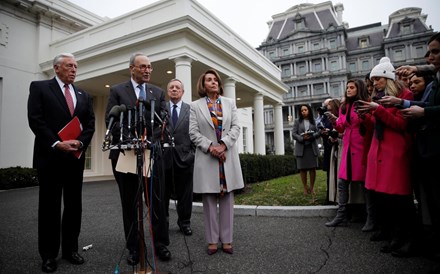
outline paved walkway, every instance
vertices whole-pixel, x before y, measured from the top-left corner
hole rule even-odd
[[[342,273],[428,273],[437,265],[423,258],[400,259],[379,252],[382,243],[369,242],[370,234],[361,232],[361,224],[354,224],[344,228],[328,228],[323,225],[330,217],[334,208],[317,208],[313,211],[294,208],[287,210],[283,208],[245,207],[236,210],[234,238],[234,256],[220,252],[211,256],[206,255],[206,244],[204,239],[203,218],[199,207],[195,206],[192,222],[193,236],[185,237],[177,230],[175,210],[170,211],[170,232],[172,260],[168,262],[157,262],[156,267],[161,272],[182,273]],[[113,273],[120,260],[120,273],[133,273],[132,269],[125,263],[125,258],[120,201],[116,182],[90,182],[83,185],[83,221],[80,239],[80,246],[94,245],[87,251],[79,251],[86,261],[84,265],[74,266],[60,259],[57,273]],[[0,273],[40,273],[41,263],[37,246],[37,223],[38,187],[0,192]],[[305,213],[309,217],[302,217]]]

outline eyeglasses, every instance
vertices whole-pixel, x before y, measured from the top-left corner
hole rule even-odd
[[[140,70],[143,71],[150,70],[148,71],[153,71],[153,67],[150,65],[141,65],[139,66],[133,66],[136,67]]]
[[[429,51],[426,52],[425,56],[428,57],[432,54],[435,55],[439,54],[440,52],[440,48],[436,48],[434,49],[433,49]]]

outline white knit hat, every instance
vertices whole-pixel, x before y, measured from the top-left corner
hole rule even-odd
[[[370,75],[370,79],[373,77],[383,77],[395,80],[395,69],[391,63],[389,58],[387,57],[382,57],[378,65],[377,65],[371,70]]]

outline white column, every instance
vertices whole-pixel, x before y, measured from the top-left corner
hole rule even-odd
[[[265,155],[266,154],[265,145],[265,140],[264,117],[264,110],[263,95],[261,94],[257,94],[254,98],[254,130],[255,142],[254,153],[257,154]]]
[[[235,100],[236,98],[236,91],[235,86],[236,88],[236,82],[232,77],[228,77],[224,82],[224,94],[222,94],[226,97],[231,98]]]
[[[174,58],[176,74],[176,79],[179,79],[184,85],[184,92],[182,100],[187,103],[193,102],[192,101],[192,91],[191,70],[191,65],[192,59],[188,57],[185,56]]]
[[[275,123],[274,136],[275,154],[278,155],[284,155],[284,138],[283,129],[282,108],[282,103],[279,103],[274,106],[275,114],[274,112]]]

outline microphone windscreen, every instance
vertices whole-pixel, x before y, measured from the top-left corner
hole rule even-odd
[[[121,104],[119,107],[120,112],[121,112],[125,113],[127,110],[127,108],[125,104]]]
[[[120,110],[120,106],[114,105],[116,106],[113,106],[109,113],[109,117],[115,117],[119,116]]]

